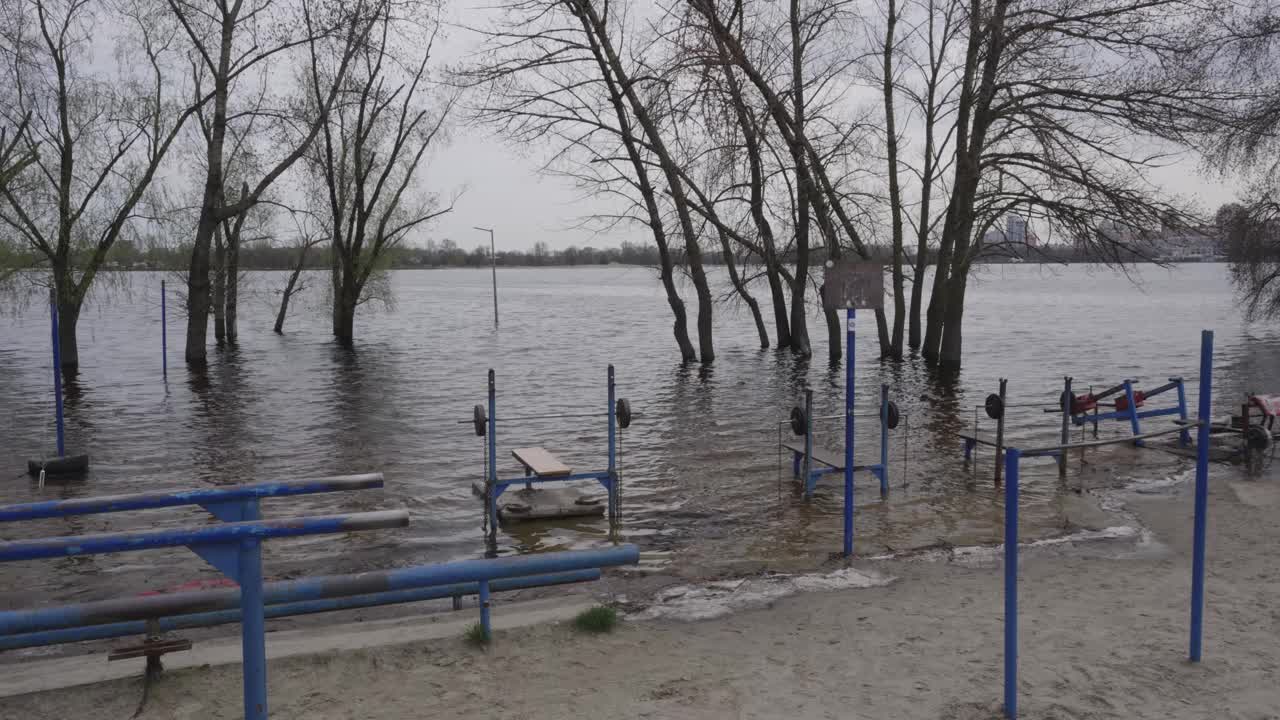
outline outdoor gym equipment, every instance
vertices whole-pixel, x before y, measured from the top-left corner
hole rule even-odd
[[[581,498],[540,508],[522,503],[510,503],[500,509],[498,500],[510,486],[523,484],[526,490],[532,490],[532,484],[561,483],[582,480],[596,480],[608,493],[607,515],[610,521],[615,523],[619,514],[619,482],[618,461],[619,431],[629,427],[633,418],[631,406],[626,398],[616,398],[615,369],[609,364],[607,374],[607,404],[605,412],[551,413],[498,417],[496,407],[496,377],[493,369],[488,370],[488,407],[475,405],[471,419],[463,422],[471,423],[477,436],[487,437],[484,487],[476,486],[476,492],[483,495],[489,540],[495,543],[498,521],[508,521],[601,514],[598,504],[586,502]],[[520,447],[512,450],[512,455],[524,469],[524,477],[504,479],[499,478],[497,468],[497,424],[524,420],[606,417],[608,432],[607,469],[577,473],[543,447]]]
[[[1170,378],[1167,383],[1147,391],[1135,390],[1132,381],[1127,379],[1100,392],[1075,395],[1072,391],[1073,377],[1064,377],[1064,390],[1059,395],[1057,404],[1035,402],[1012,404],[1007,402],[1007,379],[999,379],[999,392],[988,395],[980,407],[989,418],[997,421],[995,436],[983,434],[979,430],[976,411],[973,431],[958,433],[964,444],[965,462],[971,461],[977,445],[988,446],[995,448],[994,481],[1000,485],[1007,411],[1014,408],[1040,408],[1044,413],[1061,414],[1060,444],[1065,445],[1070,442],[1070,427],[1091,424],[1094,438],[1098,437],[1097,431],[1100,423],[1112,420],[1129,422],[1132,435],[1127,440],[1138,446],[1143,446],[1141,420],[1154,417],[1177,415],[1179,424],[1185,428],[1179,434],[1179,444],[1184,447],[1190,444],[1190,432],[1186,428],[1188,415],[1183,378]],[[1177,390],[1177,403],[1170,407],[1140,410],[1147,401],[1171,390]],[[1056,451],[1042,454],[1056,457],[1061,472],[1065,472],[1065,454]],[[1114,411],[1099,412],[1103,400],[1116,395],[1113,403]]]
[[[1205,329],[1202,333],[1199,385],[1199,402],[1196,423],[1186,422],[1178,426],[1126,437],[1060,444],[1028,449],[1008,448],[1005,455],[1006,481],[1005,485],[1004,600],[1004,713],[1011,720],[1017,718],[1018,620],[1017,588],[1018,574],[1019,473],[1021,458],[1055,454],[1061,457],[1069,450],[1138,441],[1174,433],[1187,433],[1193,427],[1197,430],[1194,505],[1193,550],[1191,588],[1189,659],[1193,662],[1201,661],[1203,626],[1205,563],[1205,539],[1207,508],[1207,480],[1209,453],[1213,344],[1213,332]],[[1126,388],[1126,394],[1133,409],[1131,388]],[[1178,380],[1179,396],[1184,395]],[[1070,396],[1069,392],[1063,395],[1064,402]]]
[[[0,508],[0,522],[197,505],[211,512],[223,524],[106,534],[0,542],[0,562],[185,546],[238,583],[240,588],[141,596],[0,613],[0,648],[29,647],[145,633],[147,638],[142,644],[114,650],[108,659],[146,657],[148,675],[159,671],[162,654],[192,648],[189,640],[159,637],[161,633],[173,629],[241,622],[245,720],[267,719],[265,618],[450,597],[478,594],[481,624],[486,636],[490,634],[490,594],[495,591],[599,579],[601,567],[638,563],[638,549],[633,545],[486,560],[473,560],[268,583],[263,583],[261,541],[273,538],[407,526],[408,512],[399,510],[261,521],[260,499],[382,487],[382,476],[370,474],[165,493],[150,493],[34,503]]]
[[[845,413],[823,416],[813,416],[813,389],[806,388],[804,406],[794,406],[790,412],[789,419],[781,424],[789,426],[793,434],[805,438],[802,442],[780,440],[780,447],[791,451],[793,459],[792,466],[793,476],[803,481],[805,498],[810,498],[820,478],[827,474],[845,472],[845,461],[842,454],[815,446],[813,428],[814,422],[844,419]],[[882,495],[888,491],[888,432],[897,427],[901,417],[896,404],[889,399],[888,385],[882,384],[880,391],[880,406],[878,412],[871,414],[853,414],[864,417],[878,417],[880,427],[880,442],[879,463],[868,465],[854,465],[853,471],[869,471],[879,479]]]

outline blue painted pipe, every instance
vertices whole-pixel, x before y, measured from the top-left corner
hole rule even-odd
[[[1193,554],[1190,642],[1189,656],[1192,662],[1200,662],[1202,653],[1203,616],[1205,581],[1205,544],[1207,513],[1207,479],[1209,452],[1213,350],[1213,331],[1204,330],[1202,335],[1200,367],[1197,442],[1194,503],[1195,508]]]
[[[265,606],[265,617],[269,619],[473,595],[479,592],[479,583],[462,583],[344,597],[273,604]],[[0,650],[8,650],[144,634],[150,631],[146,620],[137,620],[97,625],[56,629],[0,636]],[[587,569],[567,572],[501,579],[489,583],[491,592],[497,592],[596,581],[603,575],[599,569]],[[158,618],[158,627],[161,632],[241,622],[241,614],[237,606],[231,609]],[[272,587],[281,583],[268,583],[264,594],[269,598],[273,595]],[[235,606],[238,591],[226,591]]]
[[[0,562],[133,551],[168,547],[235,544],[248,539],[262,539],[399,527],[408,526],[408,512],[404,510],[386,511],[228,523],[199,528],[183,528],[138,532],[126,532],[20,540],[0,543]]]
[[[264,588],[264,603],[272,605],[472,582],[482,580],[542,575],[637,563],[640,555],[633,544],[600,550],[584,550],[420,566],[343,575],[325,576],[269,583]],[[150,596],[122,598],[31,610],[0,612],[0,634],[5,635],[180,615],[233,608],[239,605],[239,594],[234,588]]]
[[[239,547],[238,570],[241,589],[241,624],[242,672],[244,715],[246,720],[268,720],[267,698],[265,624],[265,606],[263,590],[261,539],[253,538],[240,542]]]
[[[1019,496],[1019,467],[1021,451],[1010,447],[1006,452],[1005,482],[1004,623],[1004,711],[1009,720],[1015,720],[1017,715],[1018,615],[1017,600]]]
[[[167,378],[167,302],[166,283],[162,279],[161,286],[161,308],[162,352],[162,371],[163,377]]]
[[[843,553],[846,558],[852,557],[854,541],[854,444],[855,432],[854,421],[855,373],[855,351],[856,347],[855,328],[856,313],[852,307],[846,310],[846,381],[845,418],[845,462],[844,485],[843,530]],[[812,432],[808,432],[805,441],[809,443]],[[807,444],[806,453],[811,452],[811,447]]]
[[[193,505],[238,501],[254,498],[280,497],[383,487],[383,476],[379,473],[262,483],[215,489],[199,489],[161,493],[144,493],[38,502],[0,507],[0,522],[4,522]]]

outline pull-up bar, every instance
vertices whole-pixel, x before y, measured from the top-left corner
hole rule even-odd
[[[1202,653],[1205,568],[1205,544],[1207,509],[1207,479],[1211,422],[1213,331],[1202,330],[1197,421],[1167,429],[1121,438],[1062,444],[1025,450],[1010,447],[1006,451],[1004,570],[1004,711],[1007,718],[1015,720],[1017,715],[1018,623],[1017,585],[1018,581],[1019,466],[1023,456],[1061,454],[1073,449],[1139,441],[1146,438],[1188,431],[1193,426],[1197,429],[1195,483],[1195,510],[1191,591],[1189,657],[1192,662],[1200,662]]]

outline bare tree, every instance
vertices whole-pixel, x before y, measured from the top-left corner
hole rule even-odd
[[[188,273],[186,359],[191,366],[204,366],[207,361],[207,327],[212,304],[210,276],[211,254],[215,232],[259,202],[271,185],[304,155],[320,132],[338,95],[352,59],[365,43],[373,24],[371,6],[378,0],[360,0],[345,4],[326,3],[322,0],[298,0],[296,8],[262,0],[213,0],[211,5],[203,0],[166,0],[170,11],[181,25],[190,45],[191,74],[210,86],[213,109],[207,120],[208,135],[204,145],[205,173],[200,210]],[[281,132],[276,144],[282,154],[263,165],[265,169],[254,182],[246,182],[239,197],[228,200],[225,189],[226,141],[229,127],[238,117],[229,109],[239,82],[255,67],[273,57],[284,55],[296,48],[305,48],[311,68],[309,82],[304,84],[307,100],[318,110],[300,122],[281,111]],[[322,65],[321,56],[335,58],[332,65]],[[337,46],[336,52],[329,56],[324,48]]]
[[[184,124],[204,99],[196,97],[190,105],[175,101],[166,69],[175,29],[150,20],[152,7],[144,0],[104,7],[88,0],[18,0],[0,10],[7,45],[5,79],[12,100],[0,108],[0,118],[18,130],[6,144],[7,152],[29,166],[22,183],[0,183],[0,223],[23,241],[48,265],[60,315],[61,362],[65,369],[79,365],[77,330],[80,313],[89,291],[111,248],[137,218],[147,189]],[[92,47],[95,28],[108,24],[122,30],[114,39],[118,52],[135,54],[142,62],[121,68],[116,78],[94,71]]]
[[[309,253],[314,248],[331,240],[322,230],[323,223],[308,213],[290,212],[296,231],[296,239],[294,246],[296,253],[294,264],[286,283],[282,289],[280,303],[273,330],[277,334],[283,334],[284,325],[292,298],[308,289],[307,282],[301,277],[305,270]]]
[[[423,48],[413,60],[395,55],[395,40],[401,32],[414,36],[400,10],[419,15],[428,9],[417,4],[398,6],[384,0],[378,4],[369,40],[360,47],[349,73],[339,82],[340,95],[321,127],[321,140],[307,156],[307,167],[324,191],[326,232],[332,247],[333,333],[340,344],[350,347],[354,342],[354,318],[357,307],[367,299],[370,278],[385,267],[387,256],[412,230],[452,210],[452,204],[441,208],[432,197],[415,192],[415,181],[427,152],[439,137],[457,97],[429,98],[429,62],[439,23],[433,17],[419,46],[416,40],[408,44]],[[318,106],[313,109],[323,118],[325,112]],[[313,66],[313,76],[321,72]]]
[[[14,128],[0,128],[0,193],[28,167],[36,162],[39,149],[22,147],[23,137],[31,118],[25,115]]]
[[[552,140],[553,154],[543,168],[572,178],[600,202],[620,209],[615,212],[597,211],[593,217],[607,227],[633,222],[649,229],[658,251],[660,279],[674,318],[673,331],[683,362],[697,360],[698,353],[689,339],[687,311],[675,279],[676,251],[669,224],[667,194],[657,185],[656,177],[664,177],[649,146],[645,128],[637,121],[633,103],[624,91],[625,81],[614,74],[613,65],[600,48],[592,21],[583,19],[576,5],[558,0],[510,0],[503,5],[504,17],[495,29],[482,31],[488,39],[479,63],[464,73],[465,79],[489,91],[476,113],[521,146]],[[625,4],[612,8],[613,17],[624,16]],[[699,290],[700,306],[711,297]]]
[[[1171,161],[1171,154],[1159,148],[1159,139],[1177,140],[1220,113],[1216,107],[1229,97],[1207,82],[1187,82],[1187,76],[1169,71],[1183,55],[1212,40],[1199,29],[1219,12],[1215,5],[1188,0],[1067,0],[1050,5],[1009,0],[971,0],[967,12],[967,43],[956,110],[956,128],[950,197],[940,239],[937,270],[922,353],[927,359],[949,368],[961,365],[964,300],[970,268],[986,249],[983,231],[1007,213],[1017,212],[1042,225],[1048,234],[1059,234],[1118,260],[1123,246],[1167,222],[1189,222],[1189,207],[1148,182],[1149,170]],[[1135,232],[1120,235],[1098,232],[1101,226],[1132,228]]]

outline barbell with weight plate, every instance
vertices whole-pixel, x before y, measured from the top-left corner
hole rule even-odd
[[[788,422],[793,433],[798,436],[804,436],[808,422],[802,407],[794,406],[791,410]],[[889,429],[896,429],[900,422],[901,416],[896,403],[891,400],[887,402],[885,423]],[[813,418],[814,421],[839,419],[845,417],[843,413],[838,415],[820,416]],[[855,413],[854,417],[870,417],[879,418],[880,414],[878,411],[873,413]]]
[[[550,414],[539,414],[498,418],[499,422],[508,422],[524,420],[603,417],[607,413],[554,413]],[[615,403],[614,413],[620,428],[625,429],[629,427],[633,418],[631,407],[628,400],[620,397]],[[474,431],[477,436],[485,436],[488,420],[487,413],[483,405],[478,404],[473,407],[473,418],[469,421],[458,421],[462,423],[469,422],[473,424]]]

